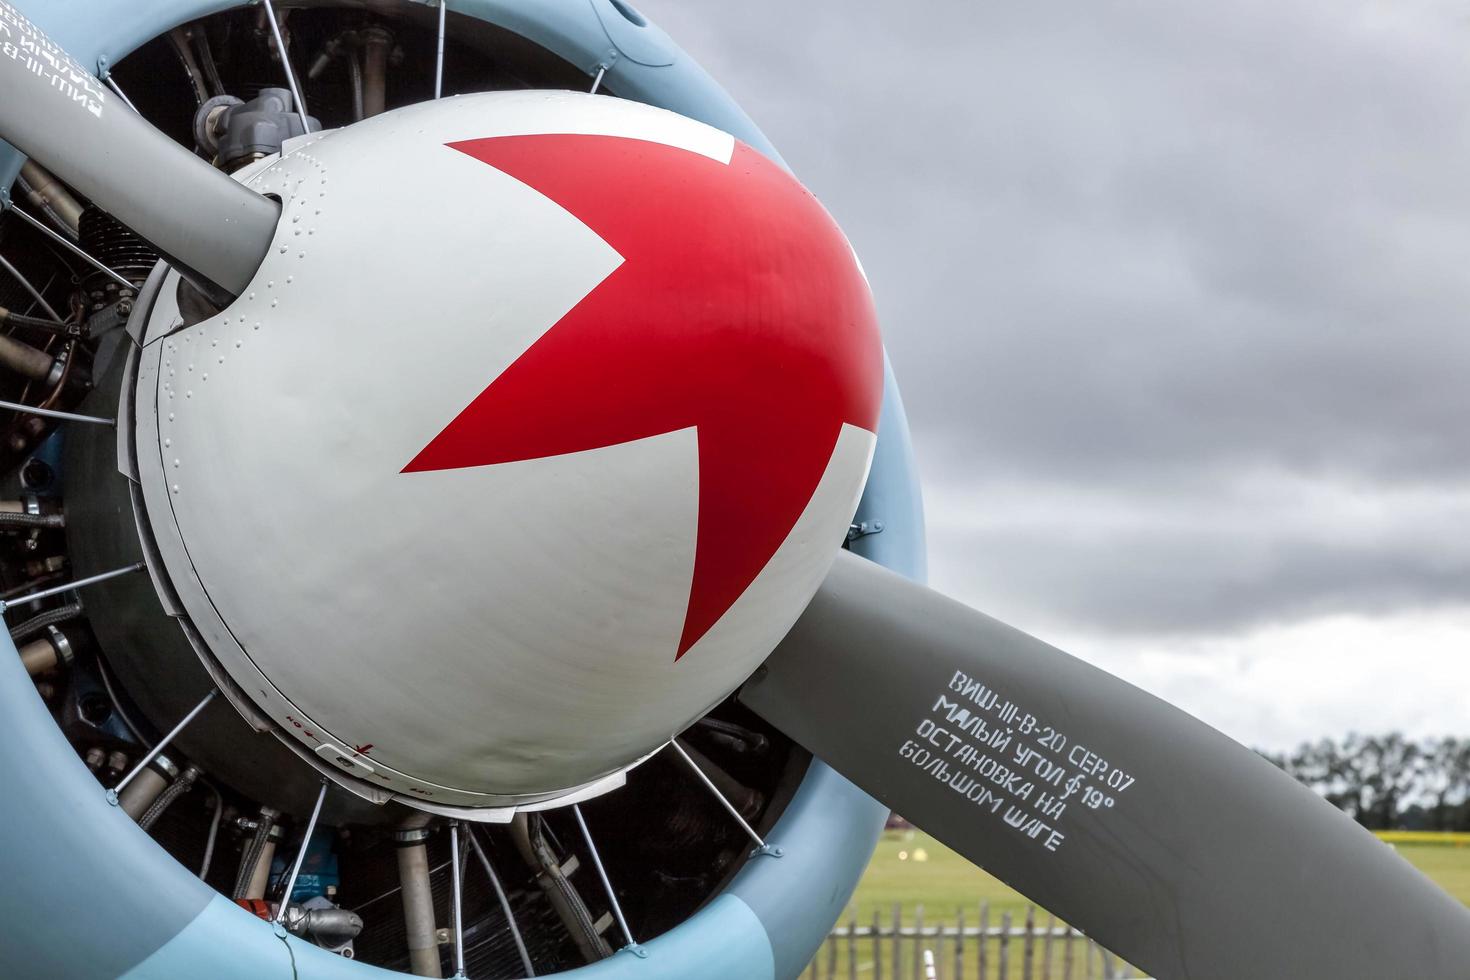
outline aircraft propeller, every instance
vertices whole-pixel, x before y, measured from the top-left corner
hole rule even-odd
[[[864,789],[983,868],[1132,962],[1162,978],[1454,976],[1470,958],[1470,913],[1387,845],[1262,757],[1183,711],[1056,648],[852,554],[842,554],[796,626],[740,693],[740,700]]]
[[[1470,913],[1351,820],[1252,752],[1157,698],[1033,638],[850,554],[842,554],[791,632],[739,693],[743,702],[867,791],[981,866],[1139,966],[1168,977],[1349,976],[1452,976],[1470,964]],[[0,58],[0,134],[147,240],[220,300],[243,292],[270,247],[281,210],[279,203],[248,189],[174,143],[126,108],[29,22],[15,14],[0,27],[29,37],[38,55]]]

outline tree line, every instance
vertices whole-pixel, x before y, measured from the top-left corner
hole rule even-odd
[[[1340,740],[1329,738],[1302,744],[1288,753],[1262,755],[1371,830],[1470,831],[1470,738],[1440,737],[1412,740],[1397,732],[1380,735],[1351,734]]]

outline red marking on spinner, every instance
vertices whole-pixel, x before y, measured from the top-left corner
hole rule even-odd
[[[824,474],[844,422],[876,432],[882,389],[881,346],[871,296],[843,234],[812,195],[766,157],[737,141],[729,164],[661,143],[617,137],[559,134],[478,139],[449,145],[531,186],[576,216],[621,255],[624,261],[482,392],[403,469],[412,472],[496,464],[574,453],[695,427],[699,446],[698,527],[692,583],[676,660],[713,626],[757,576],[791,531]]]
[[[292,726],[301,731],[306,736],[314,740],[321,741],[311,730],[305,728],[304,724],[288,714],[286,719]]]

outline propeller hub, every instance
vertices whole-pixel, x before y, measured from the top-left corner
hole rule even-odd
[[[164,568],[208,656],[262,712],[332,771],[412,800],[458,806],[507,806],[564,795],[620,773],[702,715],[749,675],[796,619],[832,563],[859,498],[874,444],[881,393],[881,349],[868,285],[846,240],[820,205],[784,170],[727,134],[668,112],[613,98],[526,91],[469,96],[408,107],[345,129],[301,138],[243,178],[256,191],[281,198],[283,214],[270,253],[242,296],[217,316],[178,330],[173,309],[156,308],[138,369],[134,408],[145,500]]]

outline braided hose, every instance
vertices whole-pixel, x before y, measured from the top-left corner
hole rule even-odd
[[[254,874],[255,867],[268,841],[274,825],[274,815],[262,810],[255,832],[246,847],[232,892],[231,899],[238,900],[245,897]]]
[[[189,765],[182,774],[167,787],[163,791],[140,817],[137,824],[146,831],[178,797],[190,790],[201,772],[197,767]]]
[[[12,641],[18,646],[51,626],[79,616],[83,610],[80,602],[73,602],[42,613],[21,623],[10,630]]]
[[[66,526],[64,513],[36,514],[17,512],[0,511],[0,530],[17,529],[60,529]]]
[[[6,324],[38,330],[54,334],[71,334],[80,332],[80,328],[75,324],[64,321],[57,321],[13,312],[4,307],[0,307],[0,325]]]
[[[585,959],[590,963],[610,957],[613,951],[605,939],[597,932],[593,918],[579,892],[561,871],[561,865],[544,836],[544,822],[540,814],[516,814],[510,828],[517,847],[535,872],[536,880],[561,918]]]

